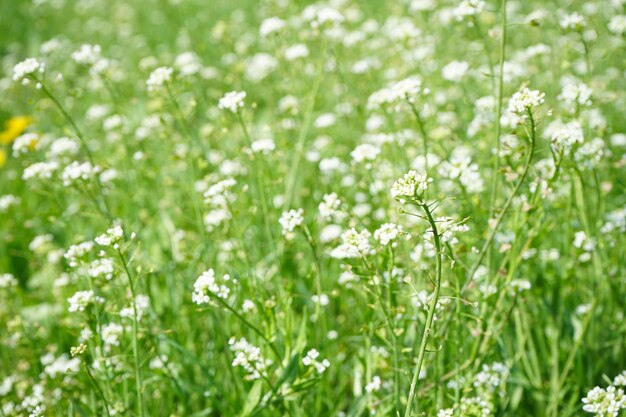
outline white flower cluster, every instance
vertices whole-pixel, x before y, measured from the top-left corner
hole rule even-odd
[[[554,151],[558,154],[569,155],[573,147],[576,145],[582,144],[584,140],[583,133],[583,129],[580,123],[575,120],[570,122],[564,123],[560,120],[555,120],[548,125],[545,131],[545,135],[549,137],[551,141],[551,145]]]
[[[574,247],[582,250],[582,252],[577,259],[581,262],[586,262],[590,260],[593,252],[596,246],[596,242],[594,238],[589,238],[584,231],[579,231],[575,233],[574,238],[573,245]]]
[[[365,389],[365,391],[369,393],[374,392],[380,391],[380,390],[382,386],[382,381],[380,377],[376,375],[375,374],[370,382],[366,384]]]
[[[75,245],[70,246],[66,252],[63,256],[68,262],[70,267],[74,267],[78,266],[78,261],[86,256],[94,247],[94,243],[90,241],[86,241]]]
[[[574,153],[574,159],[578,165],[580,167],[584,169],[592,169],[598,165],[604,156],[605,144],[601,138],[594,138],[594,139],[580,146]]]
[[[101,258],[93,261],[89,266],[87,270],[87,274],[92,278],[100,278],[108,280],[112,279],[114,272],[114,265],[112,260],[107,258]]]
[[[484,364],[481,371],[474,376],[473,385],[477,390],[485,390],[489,392],[494,392],[505,383],[510,371],[503,363],[496,362],[491,365]]]
[[[0,196],[0,213],[4,213],[5,212],[12,206],[18,205],[20,203],[21,199],[18,197],[14,195],[11,194],[8,194]]]
[[[105,349],[108,350],[113,346],[120,346],[120,337],[124,331],[124,327],[116,323],[108,323],[102,327],[101,334],[101,338],[105,345]]]
[[[12,274],[8,273],[2,273],[4,274],[0,274],[0,288],[7,288],[12,287],[17,285],[18,283],[17,281]]]
[[[303,209],[300,208],[296,210],[293,209],[282,213],[281,217],[278,219],[282,229],[282,234],[288,239],[292,239],[294,230],[299,226],[303,224],[304,220],[303,213]]]
[[[564,85],[561,92],[557,98],[559,100],[568,108],[573,112],[580,106],[589,106],[592,104],[591,97],[593,90],[586,85],[588,84],[577,82],[569,82]]]
[[[122,227],[118,225],[115,225],[107,230],[105,233],[95,238],[95,242],[99,245],[104,246],[108,246],[112,247],[116,249],[119,247],[119,243],[122,241],[124,234]]]
[[[355,163],[360,163],[364,161],[374,161],[381,151],[379,147],[371,144],[365,143],[366,144],[361,144],[356,147],[351,153],[352,158]]]
[[[374,232],[374,237],[381,245],[385,246],[394,241],[402,234],[402,226],[392,223],[385,223],[379,228]]]
[[[77,183],[81,181],[87,181],[95,176],[101,172],[101,167],[97,165],[93,166],[89,161],[81,163],[74,161],[65,167],[62,173],[62,178],[64,186],[69,186]]]
[[[450,157],[449,161],[444,161],[439,164],[439,174],[444,177],[454,180],[458,180],[467,192],[472,193],[477,193],[483,191],[484,187],[484,182],[480,174],[478,163],[473,163],[468,148],[460,146],[454,149]]]
[[[344,16],[337,10],[331,7],[319,4],[312,4],[305,8],[302,13],[302,18],[310,23],[311,27],[316,28],[327,26],[333,26],[339,24],[345,20]]]
[[[626,396],[623,389],[611,385],[606,388],[595,387],[587,393],[586,397],[582,399],[583,404],[583,410],[590,413],[594,413],[598,417],[617,417],[622,410],[626,409]]]
[[[318,374],[322,374],[330,365],[330,362],[326,359],[319,361],[318,359],[320,355],[316,349],[312,349],[307,352],[306,356],[302,359],[302,363],[306,366],[315,368]]]
[[[235,353],[235,358],[233,359],[232,366],[241,366],[247,373],[245,380],[255,380],[260,378],[262,374],[271,363],[271,361],[263,357],[259,348],[251,344],[243,337],[237,340],[234,337],[229,340],[230,350]]]
[[[371,235],[369,231],[365,229],[359,233],[353,228],[341,234],[342,244],[330,252],[331,257],[340,259],[351,258],[357,258],[369,255],[371,251],[370,239]]]
[[[12,152],[14,157],[17,157],[30,151],[38,148],[39,144],[39,135],[35,133],[26,133],[16,138],[12,146]]]
[[[229,207],[229,203],[235,202],[235,195],[232,191],[232,189],[237,183],[235,179],[229,178],[211,185],[203,194],[204,202],[212,208],[204,217],[204,222],[208,231],[211,231],[222,224],[232,216]]]
[[[71,297],[67,299],[70,305],[68,309],[69,312],[84,312],[88,306],[96,303],[100,304],[104,302],[103,298],[96,296],[92,290],[87,290],[85,291],[78,291]]]
[[[626,15],[617,15],[612,17],[607,26],[610,32],[616,35],[620,36],[624,36],[626,33]]]
[[[342,213],[340,210],[341,205],[341,201],[336,193],[332,192],[334,193],[326,194],[322,197],[322,202],[318,205],[319,214],[322,219],[330,221],[334,219],[337,220],[342,217]]]
[[[54,378],[59,375],[64,375],[70,372],[73,373],[77,373],[80,369],[80,365],[81,363],[79,358],[71,358],[65,353],[56,358],[51,352],[41,357],[41,362],[44,366],[43,373],[50,378]]]
[[[399,111],[404,102],[414,103],[417,96],[429,94],[430,90],[422,87],[422,83],[420,79],[416,77],[410,77],[395,83],[388,87],[377,91],[370,95],[368,99],[368,109],[375,110],[380,108],[387,107],[395,111]]]
[[[584,17],[578,13],[575,12],[570,14],[563,16],[560,22],[560,26],[564,29],[567,30],[580,31],[586,27],[587,23]]]
[[[272,34],[279,32],[286,27],[286,22],[282,19],[278,17],[272,17],[264,19],[261,23],[259,30],[261,37],[267,37]]]
[[[101,58],[100,54],[101,50],[100,45],[82,44],[80,49],[76,51],[71,54],[72,59],[78,64],[83,65],[93,65],[97,63]]]
[[[411,170],[400,178],[396,180],[392,186],[390,191],[393,198],[400,198],[404,197],[409,198],[417,197],[420,198],[427,189],[429,184],[432,183],[433,179],[428,177],[426,171],[418,172],[414,170]]]
[[[22,180],[39,179],[48,179],[52,178],[53,174],[58,170],[59,166],[57,162],[51,161],[53,162],[36,162],[25,168],[22,174]]]
[[[528,88],[524,88],[524,89],[513,94],[508,105],[508,112],[521,116],[522,118],[526,118],[528,113],[545,102],[545,94],[537,90],[531,90]]]
[[[148,91],[155,91],[159,89],[165,85],[171,80],[173,72],[173,68],[169,67],[158,67],[150,73],[149,77],[146,82],[147,87]]]
[[[141,319],[147,311],[150,305],[150,298],[145,295],[137,295],[135,302],[135,308],[137,312],[137,320],[141,320]],[[120,310],[120,317],[125,318],[134,318],[134,310],[132,305],[125,307]]]
[[[24,85],[30,84],[30,78],[38,73],[42,75],[45,70],[45,64],[39,61],[35,58],[27,58],[27,59],[15,65],[13,71],[13,75],[12,79],[15,81],[20,82]]]
[[[192,301],[199,305],[210,303],[211,295],[219,298],[226,299],[230,292],[230,288],[224,284],[218,284],[216,279],[214,269],[209,269],[201,274],[194,283],[194,290],[192,294]],[[221,279],[225,282],[230,281],[230,276],[227,274]]]
[[[253,153],[260,153],[265,155],[269,154],[276,149],[276,146],[273,139],[269,138],[262,138],[255,141],[251,143],[250,148]]]
[[[456,20],[460,21],[468,17],[475,16],[479,14],[484,10],[485,6],[485,2],[481,0],[462,0],[457,7],[453,9],[452,14],[456,19]]]
[[[218,108],[224,110],[228,110],[233,113],[237,113],[244,105],[244,100],[246,96],[246,92],[242,91],[233,91],[225,94],[218,102]]]

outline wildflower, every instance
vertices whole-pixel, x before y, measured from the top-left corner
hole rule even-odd
[[[318,4],[313,4],[306,7],[303,11],[302,18],[310,23],[311,27],[315,29],[326,26],[331,26],[336,25],[344,21],[344,16],[337,10],[331,7]]]
[[[251,344],[243,337],[237,340],[233,337],[228,342],[231,351],[235,353],[235,358],[233,359],[232,366],[238,366],[243,368],[248,374],[245,378],[247,380],[254,380],[259,379],[271,362],[263,357],[259,348]]]
[[[11,206],[19,204],[21,200],[20,198],[10,194],[6,194],[8,195],[4,195],[0,196],[0,213],[6,212]]]
[[[338,197],[336,193],[324,194],[321,202],[318,207],[319,213],[322,218],[326,220],[330,220],[336,217],[339,213],[339,209],[341,205],[341,201]]]
[[[370,254],[371,248],[369,240],[371,236],[370,232],[366,229],[360,232],[358,232],[353,228],[341,234],[342,244],[330,252],[332,257],[341,259],[346,258],[358,258]]]
[[[369,393],[374,392],[380,391],[382,385],[382,381],[380,377],[376,375],[372,377],[372,380],[368,383],[367,383],[365,387],[365,391]]]
[[[566,30],[578,31],[582,31],[586,27],[587,23],[584,17],[577,12],[570,14],[566,15],[561,19],[560,24],[561,27]]]
[[[605,389],[599,387],[595,387],[587,393],[586,397],[582,399],[584,405],[583,410],[587,412],[592,413],[599,417],[617,417],[622,409],[626,409],[626,397],[623,390],[614,386],[610,386]]]
[[[110,228],[103,234],[95,238],[95,242],[99,245],[104,246],[111,246],[116,249],[118,248],[118,245],[121,241],[124,235],[123,229],[118,225],[117,225]]]
[[[28,85],[31,79],[36,76],[37,73],[42,74],[45,70],[45,64],[41,63],[35,58],[27,58],[27,59],[15,65],[13,71],[13,75],[12,79],[15,81],[20,82],[24,85]]]
[[[537,90],[532,90],[525,88],[521,91],[514,93],[509,102],[508,109],[509,113],[517,114],[523,118],[527,118],[527,113],[544,103],[545,94]]]
[[[381,245],[385,246],[397,239],[402,232],[402,226],[392,223],[385,223],[378,229],[374,233],[374,237]]]
[[[602,158],[604,154],[605,145],[603,140],[600,138],[595,138],[589,142],[584,144],[577,149],[574,154],[574,159],[579,166],[585,169],[589,169],[593,168],[598,165]]]
[[[272,55],[265,53],[257,53],[248,60],[245,69],[245,77],[251,81],[258,82],[266,78],[278,65],[278,61]]]
[[[278,17],[271,17],[262,21],[260,28],[260,34],[262,37],[266,37],[272,34],[276,33],[280,31],[286,27],[286,22]]]
[[[455,18],[459,21],[471,16],[475,16],[479,14],[484,10],[485,6],[485,2],[481,0],[462,0],[457,7],[453,9],[452,13]]]
[[[49,150],[49,154],[51,158],[58,158],[67,155],[74,155],[78,153],[80,149],[80,146],[78,142],[74,140],[67,137],[62,137],[55,140],[50,146]]]
[[[237,183],[236,179],[228,178],[212,185],[203,193],[204,201],[207,204],[217,207],[227,207],[229,202],[234,202],[235,196],[231,190]]]
[[[103,303],[105,300],[100,297],[96,296],[92,290],[85,291],[78,291],[71,297],[67,299],[70,305],[68,309],[69,312],[84,312],[86,308],[90,305],[97,303]]]
[[[101,338],[105,345],[105,348],[109,348],[112,346],[118,346],[121,344],[119,339],[125,329],[120,325],[116,323],[108,323],[102,327],[101,334]]]
[[[296,227],[302,225],[304,221],[302,208],[295,210],[293,209],[286,212],[283,212],[279,220],[282,229],[282,233],[284,237],[290,238],[293,233]]]
[[[219,109],[228,110],[233,113],[237,113],[239,109],[243,107],[244,103],[244,100],[246,96],[246,92],[240,91],[233,91],[227,93],[221,98],[219,99],[218,106]]]
[[[626,15],[617,15],[612,17],[607,26],[610,32],[616,35],[620,36],[624,36],[626,33]]]
[[[330,365],[330,362],[326,359],[319,361],[318,360],[320,354],[316,349],[312,349],[307,352],[306,356],[302,359],[302,363],[306,366],[315,368],[318,374],[322,374]]]
[[[174,65],[178,70],[181,75],[186,76],[196,74],[202,71],[203,67],[198,56],[192,52],[184,52],[176,56],[175,60]]]
[[[137,315],[137,320],[140,320],[148,309],[150,304],[150,300],[148,296],[144,295],[137,295],[134,304],[135,304],[133,309],[132,301],[130,306],[122,308],[120,311],[120,317],[125,318],[133,318],[135,313],[135,308]]]
[[[90,241],[86,241],[81,243],[77,245],[72,245],[63,256],[69,262],[69,266],[74,267],[78,266],[78,261],[82,258],[86,256],[94,247],[94,243]]]
[[[25,168],[22,174],[22,179],[27,180],[35,178],[40,179],[50,179],[59,166],[57,162],[37,162]]]
[[[14,158],[20,156],[18,155],[24,154],[30,151],[37,149],[39,145],[39,135],[32,133],[26,133],[16,138],[13,144],[12,149]]]
[[[97,259],[91,263],[87,270],[87,274],[92,278],[103,278],[107,280],[111,280],[113,276],[114,270],[114,266],[113,261],[107,258]]]
[[[626,371],[623,371],[622,373],[618,375],[614,378],[613,385],[618,386],[626,386]]]
[[[82,44],[80,49],[76,51],[71,54],[72,59],[78,64],[83,65],[93,65],[97,63],[101,59],[100,55],[101,49],[100,45],[96,45]]]
[[[469,69],[469,63],[465,61],[453,61],[448,64],[442,68],[442,77],[449,81],[456,82],[460,82],[466,74]]]
[[[13,142],[18,136],[22,134],[27,127],[32,123],[32,118],[28,116],[16,116],[11,118],[5,122],[5,129],[0,134],[0,145],[7,145]]]
[[[261,153],[266,155],[275,150],[276,147],[274,141],[270,138],[266,138],[264,139],[260,139],[255,141],[251,143],[251,148],[252,152],[257,153]]]
[[[551,145],[554,151],[566,155],[570,154],[572,149],[575,145],[582,144],[584,140],[582,125],[576,120],[566,123],[559,120],[555,120],[548,125],[545,131],[545,135],[549,137],[551,141]]]
[[[90,162],[86,162],[80,163],[78,161],[74,161],[65,167],[62,173],[62,178],[64,186],[69,186],[76,183],[83,181],[87,181],[92,178],[96,175],[101,172],[101,168],[97,165],[93,166]]]
[[[411,198],[415,197],[420,198],[433,180],[434,179],[428,177],[425,171],[419,172],[419,173],[411,169],[407,174],[395,181],[391,188],[391,196],[394,198],[406,197]]]
[[[73,357],[77,357],[81,356],[85,353],[87,349],[87,345],[81,342],[78,346],[70,348],[70,355]]]
[[[7,288],[15,286],[19,283],[17,281],[12,274],[6,273],[2,273],[4,274],[0,274],[0,288]]]
[[[199,305],[206,304],[210,302],[210,294],[219,298],[226,299],[230,292],[230,288],[223,284],[218,284],[215,277],[215,273],[213,269],[209,269],[201,274],[194,283],[194,291],[192,295],[192,301]],[[230,276],[224,274],[223,281],[230,281]]]
[[[146,83],[148,91],[155,91],[159,89],[168,83],[171,79],[174,70],[170,67],[159,67],[152,71]]]
[[[368,100],[368,109],[373,110],[385,107],[389,107],[395,111],[399,111],[402,103],[414,103],[416,98],[421,95],[425,95],[429,94],[430,90],[422,87],[422,83],[420,79],[416,77],[410,77],[397,82],[386,88],[384,88],[373,93]]]
[[[354,162],[359,163],[366,161],[374,161],[381,151],[378,147],[370,144],[361,144],[356,147],[351,153],[352,158]]]
[[[300,58],[305,58],[309,56],[309,51],[308,47],[304,44],[294,44],[294,45],[287,47],[284,52],[284,56],[287,61],[293,61]],[[282,106],[280,105],[278,106],[284,108],[286,103],[281,101]]]
[[[563,86],[561,93],[557,98],[559,100],[568,108],[575,109],[579,106],[590,106],[592,103],[590,98],[593,91],[586,84],[582,83],[569,82]]]

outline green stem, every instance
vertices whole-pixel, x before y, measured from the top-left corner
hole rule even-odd
[[[412,379],[404,417],[410,417],[412,405],[414,399],[416,386],[422,366],[426,350],[427,342],[430,334],[435,312],[438,302],[441,285],[442,263],[442,247],[439,234],[436,223],[433,217],[430,208],[426,203],[420,204],[425,213],[432,230],[436,252],[435,290],[430,304],[418,354],[417,362],[414,374]]]

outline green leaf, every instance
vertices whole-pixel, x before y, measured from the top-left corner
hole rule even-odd
[[[262,380],[257,380],[252,387],[248,394],[242,411],[238,417],[246,417],[250,415],[254,410],[258,404],[261,397],[262,386],[263,382]]]

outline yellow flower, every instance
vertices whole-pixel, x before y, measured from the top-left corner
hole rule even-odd
[[[9,119],[5,124],[5,130],[0,133],[0,144],[6,145],[12,143],[32,122],[32,118],[28,116],[16,116]]]
[[[0,168],[1,168],[5,165],[7,157],[6,151],[4,149],[0,149]]]

